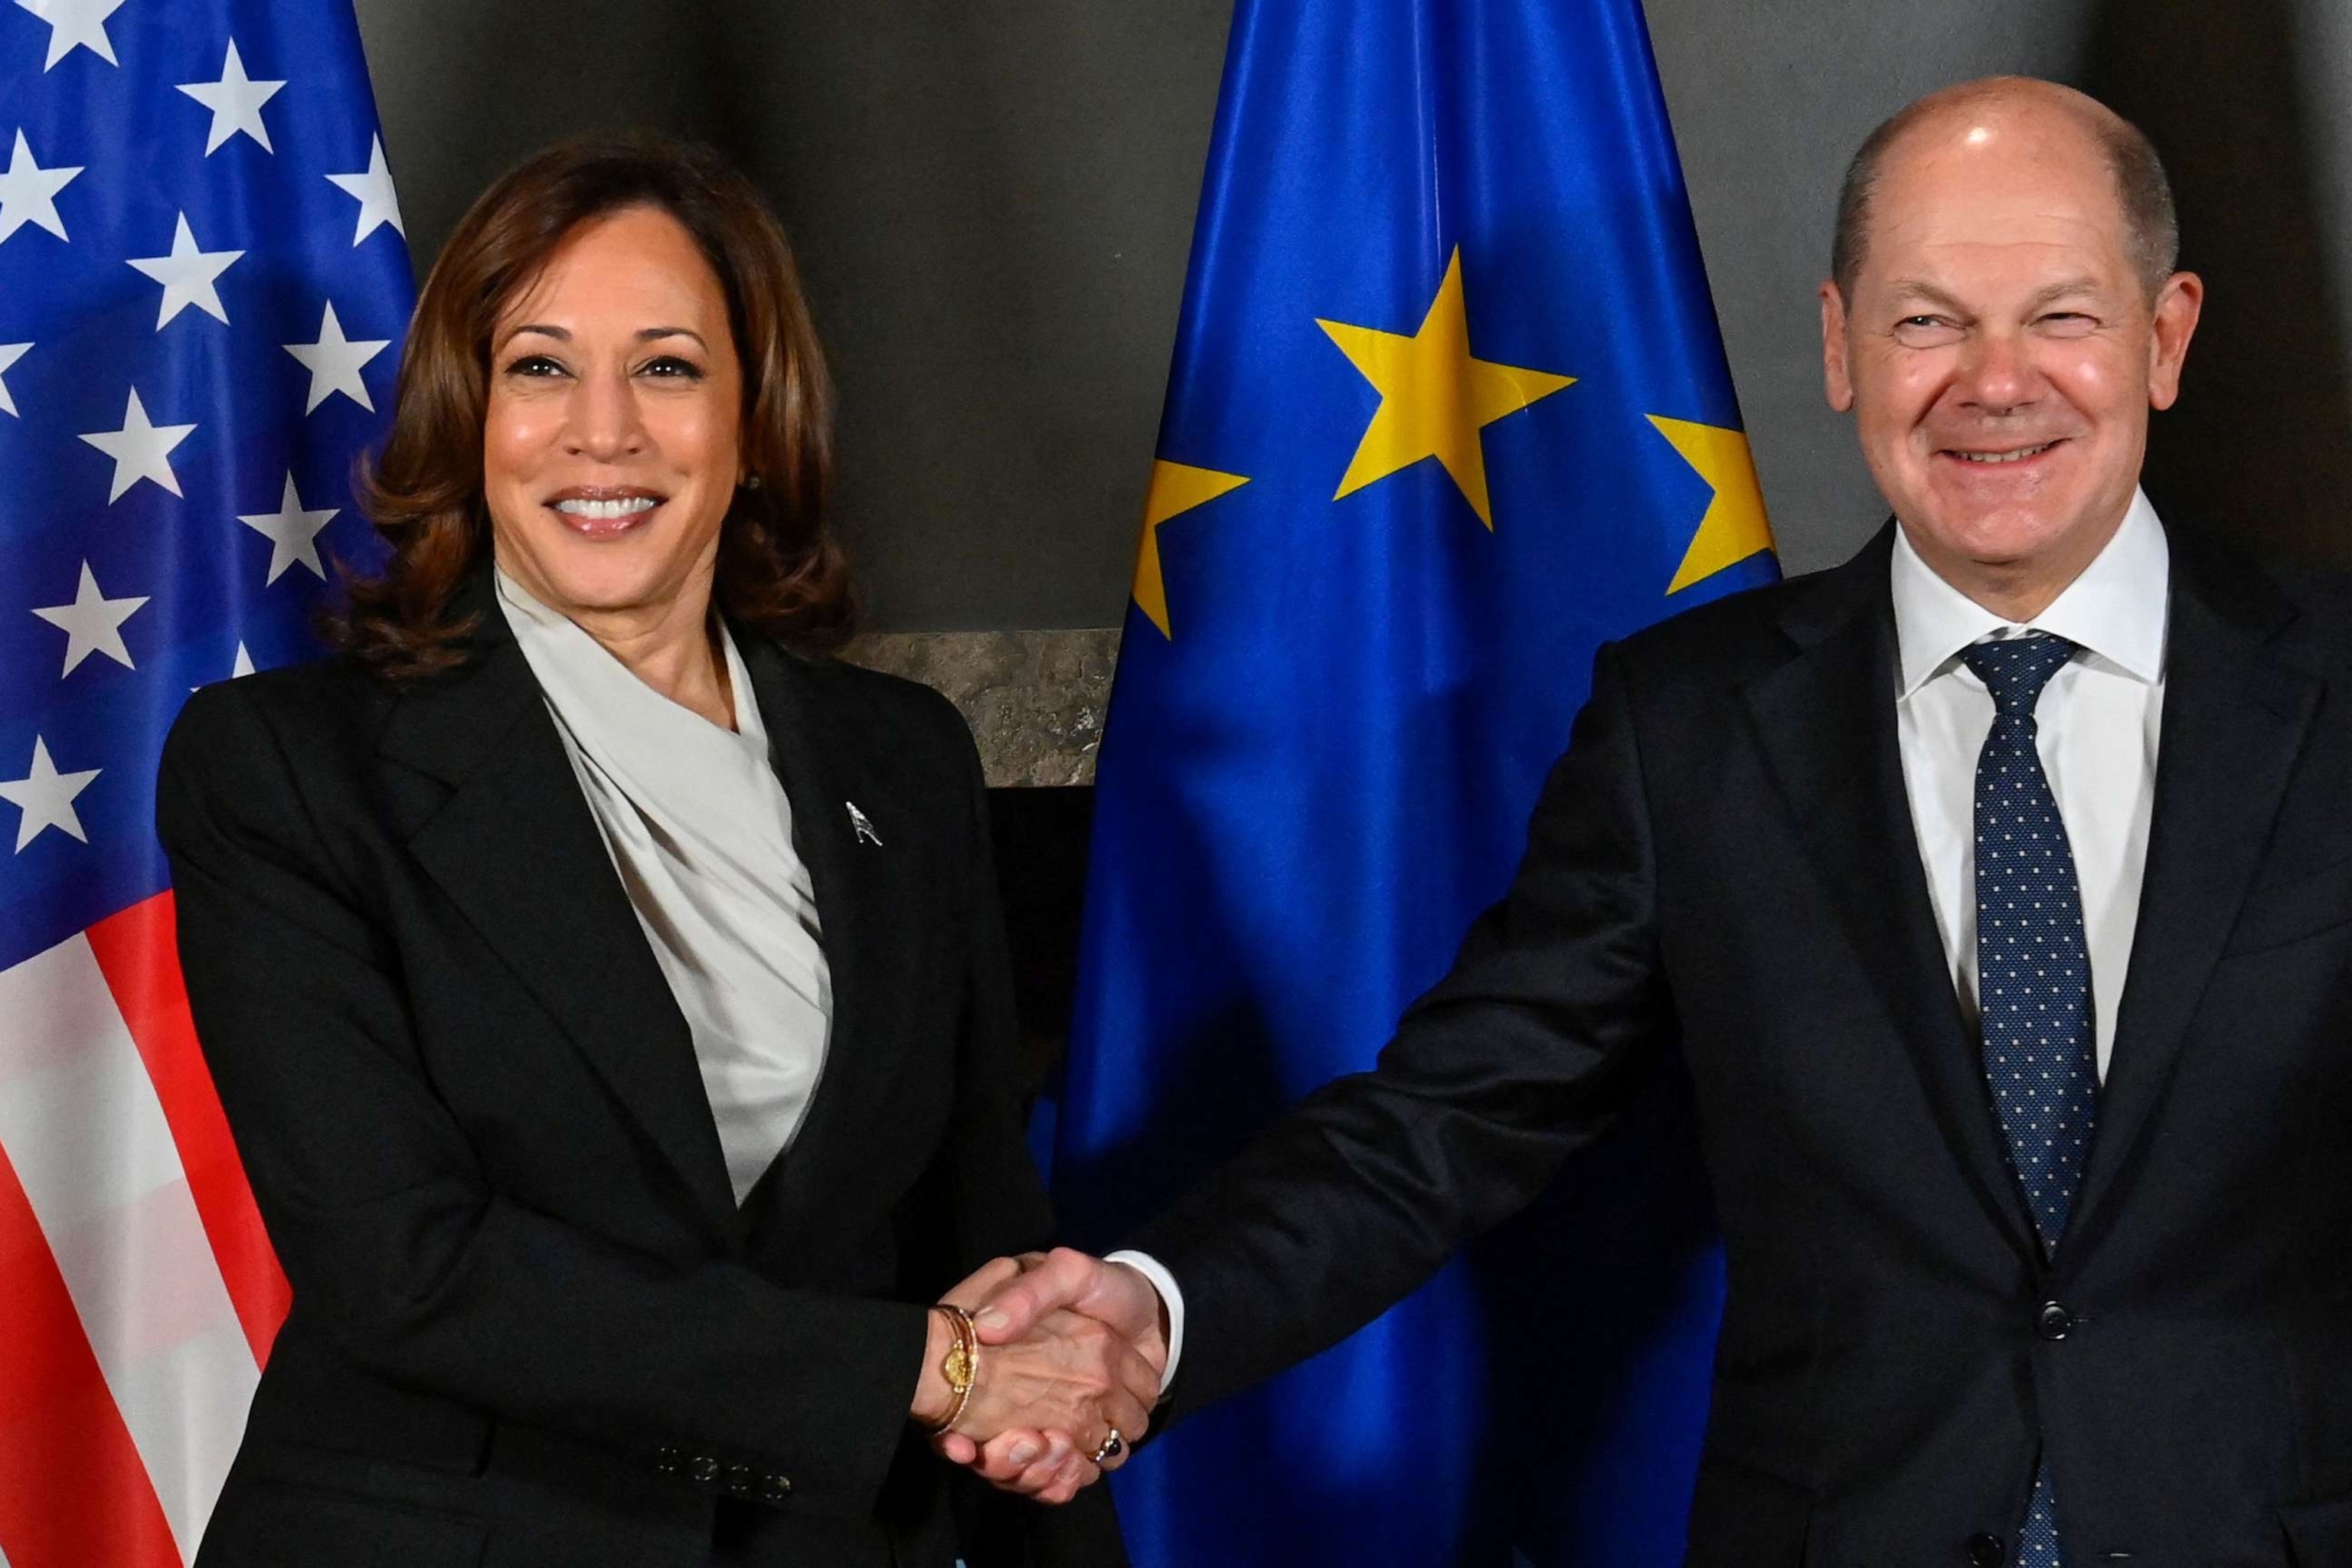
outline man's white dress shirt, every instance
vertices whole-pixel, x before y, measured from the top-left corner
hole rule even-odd
[[[768,740],[747,670],[730,636],[720,629],[738,728],[730,732],[652,689],[570,619],[543,605],[501,570],[497,574],[499,604],[538,680],[583,794],[656,958],[686,1021],[738,1204],[799,1130],[824,1064],[834,1003],[810,874],[793,844],[791,805],[770,761]]]
[[[1972,643],[2042,632],[2074,642],[2079,649],[2046,685],[2037,705],[2037,746],[2074,853],[2084,916],[2095,1012],[2097,1068],[2104,1083],[2113,1047],[2117,1008],[2136,929],[2153,801],[2165,672],[2170,557],[2161,524],[2144,492],[2137,492],[2123,522],[2101,553],[2040,616],[2014,624],[1977,604],[1933,572],[1898,528],[1890,568],[1899,661],[1896,705],[1899,749],[1915,832],[1950,975],[1966,1013],[1976,1017],[1977,949],[1973,855],[1975,770],[1996,712],[1990,692],[1959,656]],[[1162,1388],[1175,1376],[1185,1312],[1180,1288],[1165,1268],[1144,1254],[1111,1254],[1143,1271],[1168,1305],[1171,1340]]]
[[[2017,625],[1978,605],[1934,573],[1898,530],[1891,569],[1899,657],[1897,714],[1899,744],[1914,828],[1949,972],[1965,1011],[1976,1017],[1977,955],[1974,837],[1975,766],[1995,715],[1992,696],[1959,656],[1972,643],[2042,631],[2079,644],[2079,652],[2049,680],[2037,706],[2037,747],[2072,848],[2081,891],[2092,977],[2098,1072],[2104,1083],[2114,1045],[2116,1014],[2137,923],[2153,800],[2163,691],[2170,561],[2163,531],[2145,494],[2137,494],[2123,523],[2099,556],[2039,616]]]

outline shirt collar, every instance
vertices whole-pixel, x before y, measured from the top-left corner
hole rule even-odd
[[[1892,555],[1891,580],[1899,652],[1902,696],[1907,696],[1948,667],[1965,647],[1990,636],[2038,630],[2066,638],[2144,682],[2155,682],[2162,673],[2169,575],[2168,550],[2162,524],[2144,492],[2137,491],[2123,522],[2097,557],[2042,613],[2025,624],[2011,623],[1970,599],[1939,575],[1917,554],[1898,525]]]
[[[576,738],[592,733],[602,741],[639,733],[689,756],[709,751],[713,734],[735,743],[761,767],[767,766],[768,739],[745,663],[723,616],[716,620],[732,697],[736,727],[731,734],[646,684],[578,625],[538,599],[499,566],[493,570],[499,608],[522,648],[545,697]]]

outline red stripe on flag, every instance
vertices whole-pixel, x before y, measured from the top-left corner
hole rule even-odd
[[[0,1552],[12,1568],[180,1568],[181,1558],[152,1483],[90,1348],[79,1318],[12,1163],[0,1150],[0,1321],[7,1326],[0,1349]]]
[[[200,1218],[257,1363],[263,1364],[291,1302],[291,1289],[274,1256],[198,1044],[176,952],[173,896],[167,890],[89,927],[87,940],[144,1063],[170,1128]]]

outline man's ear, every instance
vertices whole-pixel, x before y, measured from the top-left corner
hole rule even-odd
[[[1843,293],[1834,280],[1825,281],[1820,287],[1825,396],[1832,409],[1842,414],[1850,412],[1855,403],[1848,360],[1846,307]]]
[[[2149,374],[2149,402],[2156,410],[2168,409],[2177,400],[2188,350],[2201,313],[2205,289],[2200,277],[2191,272],[2177,272],[2164,283],[2154,306]]]

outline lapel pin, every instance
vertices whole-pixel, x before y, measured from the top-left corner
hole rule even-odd
[[[871,844],[881,847],[882,842],[870,821],[854,802],[845,801],[853,829],[854,840]]]

